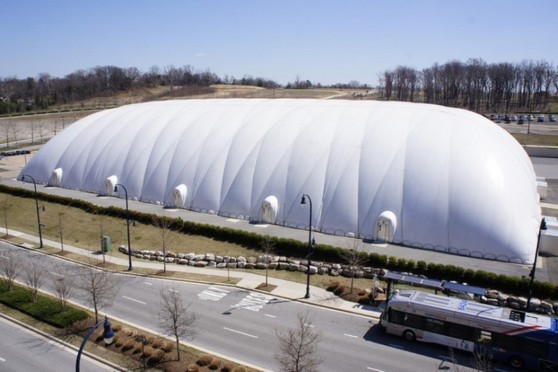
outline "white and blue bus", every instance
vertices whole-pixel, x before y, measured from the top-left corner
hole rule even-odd
[[[447,297],[416,291],[401,291],[390,298],[380,320],[380,325],[387,333],[401,336],[410,341],[416,340],[448,346],[452,348],[473,352],[481,345],[489,348],[492,358],[509,362],[512,367],[520,369],[526,368],[544,371],[558,371],[558,324],[557,319],[542,315],[527,313],[509,308],[499,307],[453,297]]]

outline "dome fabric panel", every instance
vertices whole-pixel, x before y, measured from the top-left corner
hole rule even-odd
[[[524,263],[533,262],[540,217],[534,169],[525,151],[508,133],[484,117],[468,111],[432,105],[394,102],[295,99],[218,99],[164,101],[129,105],[96,113],[76,122],[49,141],[29,162],[20,175],[29,174],[40,183],[48,183],[55,169],[61,171],[60,187],[104,194],[105,180],[114,175],[127,189],[129,198],[174,207],[177,188],[183,189],[184,208],[197,211],[250,220],[261,220],[263,203],[270,195],[276,198],[275,224],[300,228],[308,228],[308,206],[299,205],[302,194],[309,194],[313,201],[312,228],[325,233],[375,239],[383,213],[392,213],[397,226],[390,237],[394,243],[464,255]]]

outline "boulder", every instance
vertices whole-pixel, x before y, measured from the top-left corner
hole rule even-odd
[[[195,254],[193,253],[189,253],[187,254],[183,257],[189,260],[193,260],[195,258]]]
[[[179,264],[183,264],[182,265],[188,264],[188,260],[183,258],[179,258],[177,263]]]
[[[252,256],[251,256],[247,258],[247,263],[250,263],[255,264],[257,262],[257,258]]]
[[[237,257],[237,262],[240,263],[246,263],[246,258],[242,256],[238,256],[240,257]]]
[[[280,270],[287,270],[289,266],[289,264],[285,262],[282,261],[278,263],[278,265],[277,269]],[[558,307],[558,304],[557,305]]]
[[[208,263],[207,261],[195,261],[195,265],[193,266],[198,267],[206,267]]]
[[[242,261],[240,261],[236,263],[237,267],[237,268],[242,269],[245,267],[246,263]],[[231,266],[230,266],[231,268],[233,267]]]
[[[225,261],[223,256],[216,255],[215,258],[215,262],[218,263],[223,263]]]
[[[168,257],[176,258],[177,256],[177,254],[176,253],[171,251],[167,251],[166,254],[167,258]]]
[[[226,265],[230,268],[233,269],[237,268],[237,263],[235,262],[230,262]]]
[[[228,265],[224,262],[218,262],[220,263],[216,263],[216,268],[226,268],[227,266]]]
[[[205,259],[205,255],[203,254],[196,254],[193,259],[195,260],[193,261],[204,261]]]
[[[211,253],[207,253],[205,256],[204,260],[207,261],[215,261],[215,255]]]
[[[298,271],[299,269],[299,265],[291,263],[292,264],[288,264],[287,270],[290,271]]]
[[[266,269],[268,265],[266,263],[262,262],[259,262],[255,264],[255,268],[258,269]]]
[[[244,268],[247,269],[254,269],[256,265],[256,264],[251,262],[247,262],[246,264],[245,262]]]

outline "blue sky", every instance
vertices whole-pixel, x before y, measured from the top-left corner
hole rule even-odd
[[[506,62],[517,63],[527,60],[558,63],[557,34],[558,0],[279,0],[47,0],[4,1],[0,9],[0,32],[3,46],[0,58],[0,77],[33,78],[44,71],[58,78],[77,70],[106,65],[137,68],[144,73],[154,65],[161,67],[190,65],[197,71],[210,70],[222,78],[226,75],[240,78],[246,75],[271,79],[283,84],[299,79],[325,84],[354,81],[375,85],[379,73],[402,65],[420,69],[454,60],[465,62],[471,58],[480,58],[489,63]]]

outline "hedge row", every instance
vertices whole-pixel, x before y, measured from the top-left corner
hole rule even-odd
[[[529,278],[522,278],[478,270],[465,269],[454,265],[446,265],[389,256],[376,253],[369,253],[361,252],[366,266],[422,275],[432,279],[465,282],[469,284],[498,290],[520,296],[525,296],[529,283]],[[218,240],[237,244],[257,250],[261,250],[262,235],[254,233],[206,224],[202,224],[169,217],[162,217],[168,219],[170,229],[184,233],[208,237]],[[107,215],[125,219],[126,210],[115,207],[101,207],[82,200],[41,193],[37,195],[43,201],[67,205],[80,209],[88,213]],[[272,237],[271,240],[274,245],[274,254],[301,258],[306,257],[308,250],[308,244],[297,240],[284,238]],[[317,261],[336,262],[344,261],[343,255],[344,249],[330,245],[318,244],[312,248],[312,259]],[[558,286],[548,282],[535,281],[533,287],[533,295],[543,299],[558,299]],[[34,198],[34,191],[0,185],[0,192],[27,198]],[[154,215],[135,211],[129,211],[130,218],[144,224],[153,224]]]
[[[89,316],[85,311],[77,309],[69,305],[62,308],[58,301],[49,297],[39,295],[34,303],[31,291],[21,286],[15,285],[11,291],[8,291],[5,282],[0,282],[0,302],[6,305],[29,315],[34,318],[59,328],[64,328],[69,326],[75,322],[85,319]]]

